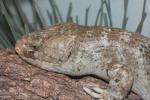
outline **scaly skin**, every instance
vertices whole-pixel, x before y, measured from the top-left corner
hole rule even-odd
[[[121,100],[125,98],[130,90],[130,89],[138,94],[145,100],[149,100],[150,96],[150,39],[143,36],[120,29],[109,28],[103,27],[87,27],[81,26],[74,24],[69,23],[67,24],[60,24],[49,27],[41,31],[34,32],[25,36],[21,39],[17,41],[15,48],[20,57],[31,64],[46,70],[73,76],[78,76],[88,74],[93,74],[109,82],[109,86],[105,89],[103,89],[87,84],[83,89],[90,95],[94,98],[98,98],[101,100],[110,100],[114,98],[117,100]]]

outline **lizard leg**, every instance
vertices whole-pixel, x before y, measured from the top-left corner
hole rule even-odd
[[[108,70],[108,74],[110,78],[109,84],[107,88],[101,88],[93,86],[88,86],[83,88],[86,92],[94,98],[99,98],[101,100],[121,100],[125,98],[130,90],[133,83],[133,74],[131,69],[123,65],[117,64],[116,64],[112,66],[111,69]]]

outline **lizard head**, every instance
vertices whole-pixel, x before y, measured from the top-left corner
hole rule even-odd
[[[74,44],[74,42],[76,38],[76,36],[72,35],[67,35],[71,33],[70,31],[71,29],[69,28],[77,27],[77,25],[73,24],[62,24],[64,25],[59,24],[57,25],[51,26],[44,29],[43,30],[30,33],[24,36],[16,42],[15,49],[18,54],[19,55],[25,57],[34,58],[38,58],[42,56],[46,56],[57,59],[63,59],[67,57],[65,56],[68,56],[71,49]],[[38,53],[38,57],[34,57],[37,56]],[[40,56],[39,54],[40,51]],[[35,53],[36,51],[36,54]]]
[[[19,40],[16,42],[15,49],[19,56],[22,57],[31,58],[35,60],[45,61],[47,62],[54,63],[58,63],[65,62],[68,58],[70,55],[72,50],[75,46],[75,42],[76,36],[72,35],[64,35],[58,34],[52,35],[45,33],[31,33],[29,34],[24,36]]]

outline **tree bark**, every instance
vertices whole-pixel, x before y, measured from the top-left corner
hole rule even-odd
[[[18,57],[14,50],[10,50],[6,49],[8,50],[0,50],[0,100],[27,100],[92,100],[92,99],[89,95],[85,93],[82,87],[86,84],[91,83],[92,83],[101,87],[103,87],[107,85],[107,83],[103,82],[103,81],[96,78],[90,76],[78,77],[71,77],[64,75],[56,73],[46,71],[31,65],[27,63]],[[140,100],[140,97],[131,92],[128,97],[127,100]]]

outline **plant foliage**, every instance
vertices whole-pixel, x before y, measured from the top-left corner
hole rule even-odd
[[[29,32],[41,29],[46,26],[45,20],[42,14],[38,4],[37,5],[37,0],[27,0],[30,5],[32,6],[32,10],[34,23],[29,23],[27,16],[22,9],[22,4],[25,2],[22,0],[0,0],[0,44],[0,48],[13,48],[17,39],[18,39],[23,35],[29,33]],[[58,23],[69,22],[81,23],[79,21],[79,16],[72,16],[72,12],[73,6],[72,2],[69,3],[68,11],[65,19],[62,18],[62,12],[60,12],[59,8],[56,3],[55,0],[49,0],[50,8],[52,9],[46,10],[51,25]],[[95,26],[108,26],[113,27],[111,12],[111,4],[110,0],[101,0],[100,3],[101,4],[98,11],[97,12],[97,16],[95,16]],[[136,30],[136,32],[141,33],[144,21],[147,15],[145,9],[146,4],[146,0],[144,0],[143,5],[143,10],[141,20]],[[128,0],[124,0],[124,15],[122,24],[122,28],[125,29],[128,21],[127,12],[128,4]],[[91,4],[89,7],[85,9],[85,25],[88,25],[88,18],[90,10]],[[107,12],[104,12],[104,7],[105,7]]]

